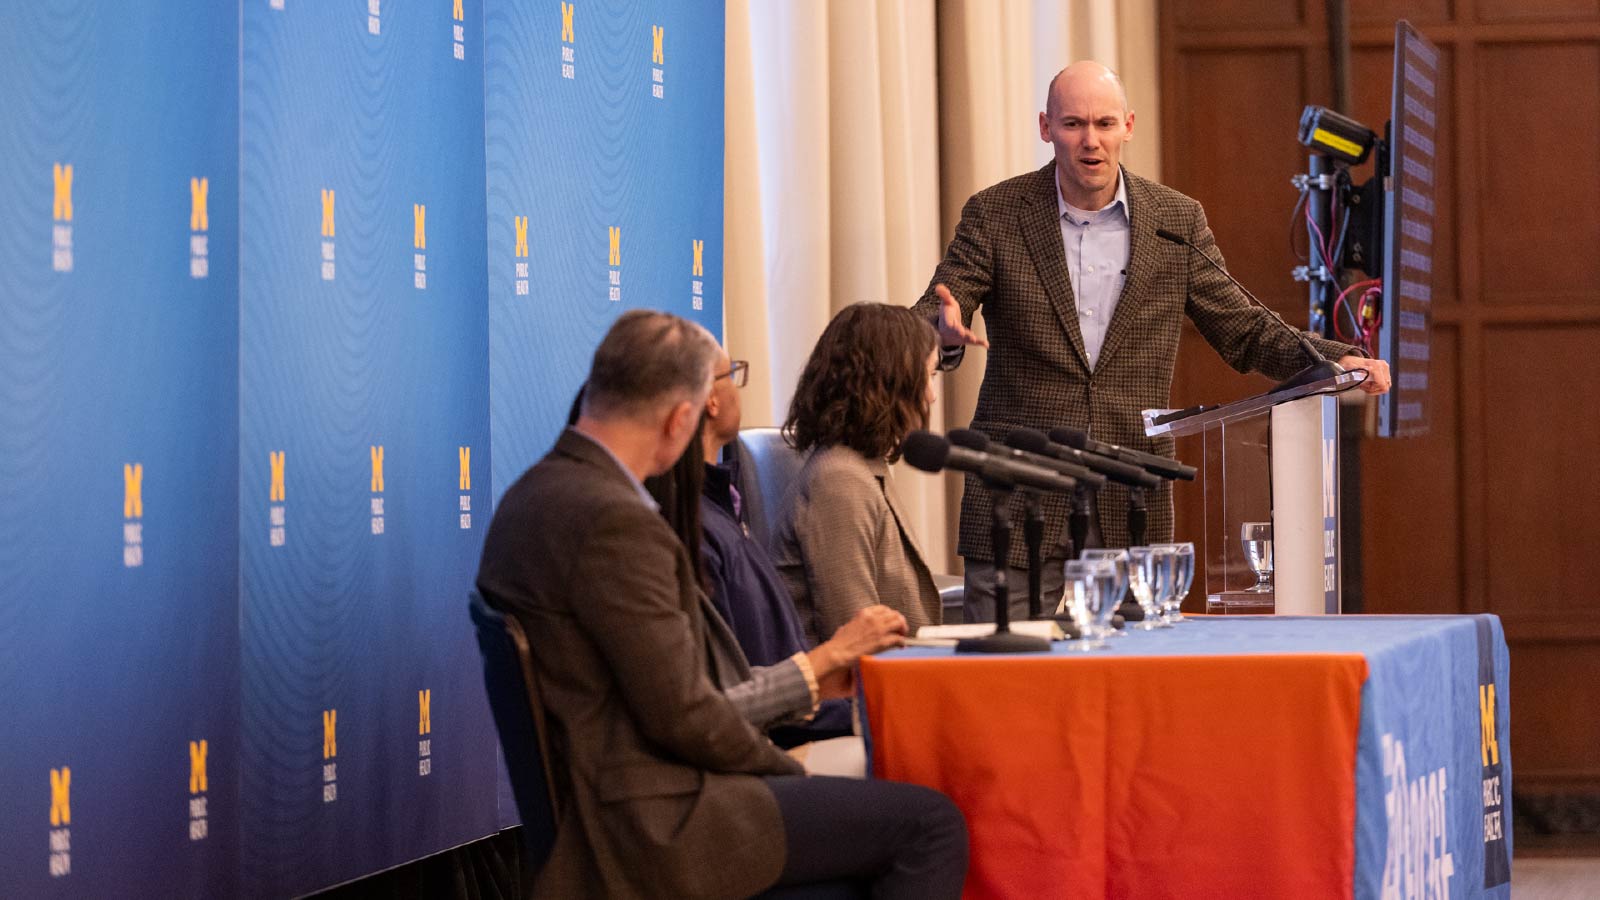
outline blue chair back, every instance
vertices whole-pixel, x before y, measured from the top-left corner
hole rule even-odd
[[[780,429],[772,427],[742,429],[736,444],[738,455],[738,487],[742,500],[745,519],[753,539],[764,547],[771,547],[783,501],[791,484],[804,464],[805,457],[785,443]]]
[[[555,785],[550,766],[544,718],[531,649],[524,632],[517,620],[494,609],[476,592],[471,593],[469,606],[483,660],[486,690],[507,767],[514,798],[522,823],[522,838],[528,861],[530,882],[547,860],[555,842],[557,814]]]

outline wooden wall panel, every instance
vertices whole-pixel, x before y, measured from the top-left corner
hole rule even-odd
[[[1250,23],[1251,28],[1277,28],[1298,26],[1305,20],[1305,0],[1172,0],[1167,8],[1180,27],[1188,29],[1219,29],[1236,27],[1240,23]]]
[[[1453,4],[1448,0],[1352,0],[1350,7],[1351,22],[1356,25],[1381,25],[1392,26],[1397,19],[1404,18],[1418,25],[1447,22],[1451,18]]]
[[[1477,18],[1484,22],[1498,23],[1516,21],[1575,22],[1600,18],[1600,3],[1595,0],[1473,0]]]
[[[1600,326],[1515,326],[1490,328],[1485,344],[1494,347],[1497,360],[1484,360],[1486,433],[1487,519],[1491,528],[1487,560],[1487,594],[1490,610],[1498,613],[1547,612],[1556,617],[1592,615],[1600,579],[1600,487],[1594,458],[1600,435]],[[1587,403],[1571,404],[1566,398],[1589,398]]]
[[[1600,763],[1594,751],[1600,744],[1600,678],[1594,677],[1592,662],[1585,668],[1588,647],[1579,643],[1519,643],[1512,652],[1511,703],[1512,760],[1517,791],[1582,790],[1600,782]],[[1586,672],[1588,677],[1574,677],[1579,672]]]
[[[1226,196],[1239,198],[1239,203],[1207,208],[1208,220],[1232,273],[1283,313],[1301,306],[1290,299],[1298,294],[1288,278],[1288,209],[1296,195],[1284,174],[1306,164],[1294,135],[1305,91],[1305,54],[1297,49],[1186,54],[1179,67],[1179,96],[1172,101],[1175,134],[1166,138],[1181,149],[1163,159],[1163,171],[1193,197]],[[1275,139],[1266,139],[1257,121],[1274,121],[1282,124]],[[1277,215],[1259,215],[1256,210],[1281,208]],[[1229,97],[1226,108],[1219,108],[1215,97]]]
[[[1492,166],[1497,176],[1484,179],[1479,222],[1484,300],[1490,303],[1545,303],[1554,298],[1600,302],[1600,197],[1577,186],[1600,184],[1600,43],[1527,43],[1487,45],[1479,49],[1481,109],[1487,114],[1478,132],[1483,160]]]

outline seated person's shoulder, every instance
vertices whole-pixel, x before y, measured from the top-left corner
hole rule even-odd
[[[875,482],[875,476],[868,461],[859,453],[841,444],[818,449],[812,453],[801,473],[801,479],[809,494],[829,490],[841,485],[860,486],[872,486]]]

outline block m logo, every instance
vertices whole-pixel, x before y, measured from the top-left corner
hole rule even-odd
[[[72,191],[73,166],[69,164],[63,165],[57,162],[53,166],[53,220],[69,222],[73,220]]]
[[[455,21],[464,21],[463,0],[453,0],[452,16]]]
[[[269,502],[283,502],[285,498],[285,451],[269,451],[269,458],[271,470],[271,483],[269,495]]]
[[[426,205],[418,204],[413,204],[414,222],[414,248],[421,250],[426,249],[425,223],[426,213]]]
[[[609,265],[615,267],[620,265],[620,227],[608,227],[609,247]]]
[[[695,277],[703,277],[703,260],[704,240],[692,240],[693,258],[692,275]]]
[[[426,735],[431,733],[431,689],[418,690],[419,714],[419,735]]]
[[[651,60],[653,65],[664,65],[664,53],[663,49],[664,33],[664,26],[651,26],[653,47]]]
[[[471,452],[470,446],[459,446],[458,451],[458,474],[459,490],[466,491],[471,490],[470,464]]]
[[[568,43],[575,43],[575,35],[573,21],[575,3],[561,2],[562,27],[561,34],[561,41]]]
[[[337,710],[333,709],[322,710],[323,738],[323,759],[331,759],[336,757],[337,753],[336,732]]]
[[[514,218],[515,234],[515,243],[514,256],[519,257],[528,257],[527,235],[528,225],[528,216],[518,216]]]
[[[50,773],[51,803],[50,810],[50,823],[53,828],[71,824],[70,803],[70,794],[71,778],[70,767],[63,766],[59,769],[51,768]]]
[[[1482,766],[1499,765],[1496,713],[1496,691],[1494,683],[1479,685],[1479,702]]]
[[[123,465],[124,485],[124,518],[142,518],[142,479],[143,475],[142,462]]]
[[[384,460],[384,447],[380,445],[370,446],[371,468],[371,492],[381,494],[384,490],[384,476],[383,472]]]
[[[189,742],[190,774],[189,788],[192,794],[198,794],[208,790],[207,769],[208,741],[204,739]]]
[[[1328,518],[1337,517],[1338,507],[1336,486],[1337,464],[1337,448],[1336,439],[1324,439],[1322,458],[1322,481],[1323,517]]]
[[[321,189],[321,208],[322,212],[321,223],[321,237],[335,237],[335,192],[331,189]]]
[[[191,231],[208,231],[208,191],[209,187],[208,178],[191,178],[190,184],[191,192]]]

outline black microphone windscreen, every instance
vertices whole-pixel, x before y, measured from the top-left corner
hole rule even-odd
[[[1061,427],[1050,430],[1049,438],[1054,441],[1081,451],[1086,449],[1088,436],[1086,432],[1076,428]]]
[[[1013,448],[1036,454],[1047,454],[1050,441],[1043,433],[1031,428],[1019,427],[1011,430],[1007,436],[1007,444]]]
[[[1165,229],[1157,229],[1155,232],[1156,236],[1162,239],[1173,243],[1187,246],[1189,242],[1182,237],[1172,232]]]
[[[943,469],[950,452],[950,443],[944,437],[925,431],[918,430],[911,433],[903,440],[901,450],[903,459],[913,467],[926,472],[938,472]]]
[[[948,440],[953,445],[979,451],[986,451],[989,441],[986,435],[973,429],[956,429],[947,433]]]

